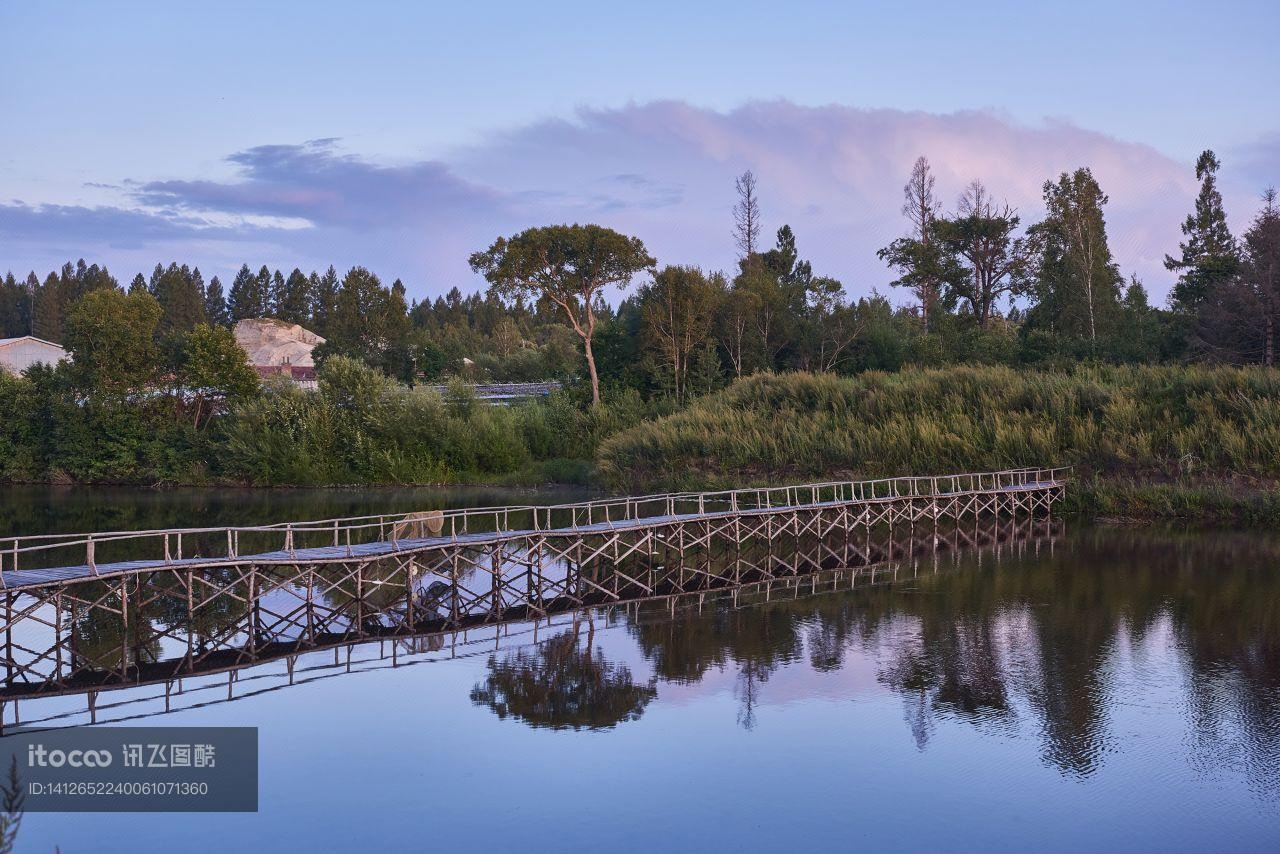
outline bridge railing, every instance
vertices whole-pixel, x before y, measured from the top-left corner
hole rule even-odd
[[[757,513],[781,508],[987,492],[1060,484],[1069,476],[1070,467],[1022,468],[993,472],[898,477],[700,492],[678,492],[608,498],[555,505],[522,505],[361,516],[250,526],[231,526],[22,536],[0,539],[0,569],[4,573],[53,567],[85,567],[93,577],[101,564],[138,560],[166,565],[229,563],[250,555],[264,557],[263,562],[288,562],[301,549],[330,548],[351,554],[356,545],[387,541],[396,549],[405,541],[438,538],[456,541],[472,536],[512,531],[573,532],[591,528],[606,528],[667,516],[722,513]]]

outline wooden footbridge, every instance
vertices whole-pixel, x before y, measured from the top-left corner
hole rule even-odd
[[[571,504],[450,510],[246,527],[201,528],[5,538],[0,556],[5,682],[0,699],[166,680],[337,644],[465,629],[479,625],[545,618],[576,609],[758,584],[841,568],[868,566],[923,550],[979,544],[982,520],[1048,517],[1065,489],[1069,470],[1056,468],[615,498]]]

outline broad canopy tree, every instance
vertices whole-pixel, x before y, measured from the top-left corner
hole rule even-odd
[[[561,310],[582,342],[590,378],[593,405],[600,404],[600,383],[592,345],[605,289],[611,286],[625,288],[637,274],[656,265],[640,240],[594,224],[534,227],[508,238],[499,238],[486,251],[474,253],[469,260],[472,269],[484,275],[494,293],[506,300],[513,300],[522,295],[534,299],[548,299]]]
[[[229,402],[253,396],[260,388],[259,378],[248,362],[247,354],[238,344],[231,330],[222,326],[199,324],[186,334],[183,345],[181,370],[178,379],[185,399],[188,403],[193,427],[198,428],[223,410]]]
[[[964,277],[954,285],[955,294],[969,304],[980,327],[986,328],[995,312],[997,302],[1003,294],[1017,295],[1026,289],[1026,276],[1031,258],[1030,247],[1025,238],[1014,237],[1021,220],[1007,203],[996,203],[981,181],[975,180],[966,189],[960,199],[956,217],[935,220],[936,235],[944,250],[959,259],[965,271]]]
[[[67,316],[66,346],[73,356],[73,372],[82,389],[99,390],[117,395],[123,395],[152,385],[156,380],[160,365],[156,334],[163,312],[159,302],[148,292],[126,294],[116,288],[104,288],[87,294],[71,307]]]
[[[974,179],[961,196],[954,217],[942,217],[933,192],[934,180],[925,157],[918,158],[904,190],[904,212],[911,224],[911,233],[890,243],[876,254],[900,275],[890,284],[909,288],[918,296],[927,324],[937,305],[952,309],[961,299],[968,305],[979,326],[986,329],[1002,295],[1017,295],[1025,290],[1032,249],[1025,238],[1015,236],[1021,219],[1007,203],[996,203],[983,183]]]

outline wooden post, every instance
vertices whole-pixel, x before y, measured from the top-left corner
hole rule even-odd
[[[500,553],[501,549],[501,543],[495,543],[492,547],[490,558],[491,572],[491,612],[495,621],[500,620],[502,613],[502,595],[501,591],[502,579],[502,573]]]

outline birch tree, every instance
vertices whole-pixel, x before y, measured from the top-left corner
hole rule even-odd
[[[1109,333],[1119,312],[1121,277],[1108,245],[1103,208],[1108,200],[1088,168],[1081,168],[1070,174],[1062,173],[1057,182],[1047,181],[1043,188],[1047,218],[1030,229],[1031,242],[1039,261],[1039,273],[1035,287],[1039,309],[1055,333],[1089,340],[1091,347],[1096,347],[1099,337]]]

